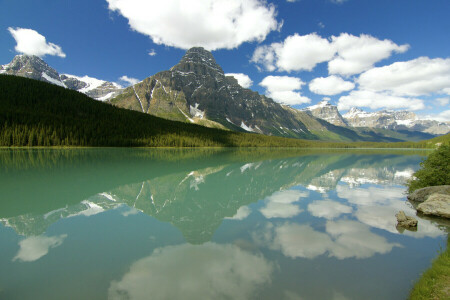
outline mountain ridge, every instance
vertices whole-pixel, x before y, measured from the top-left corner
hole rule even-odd
[[[59,74],[56,70],[52,68],[43,60],[37,56],[23,55],[16,55],[10,63],[0,66],[0,74],[13,75],[48,82],[63,87],[83,93],[96,100],[105,101],[119,94],[123,88],[116,83],[101,80],[87,76],[81,77],[68,74]]]

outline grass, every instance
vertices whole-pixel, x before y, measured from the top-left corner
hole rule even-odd
[[[439,300],[450,299],[450,247],[449,249],[450,241],[448,237],[446,250],[439,255],[433,262],[431,268],[426,271],[415,285],[410,295],[410,300],[423,300],[427,299]]]

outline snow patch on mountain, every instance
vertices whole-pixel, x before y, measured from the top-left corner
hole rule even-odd
[[[53,78],[48,75],[47,73],[43,72],[42,72],[41,76],[46,80],[51,83],[62,87],[66,88],[65,84],[59,80]]]

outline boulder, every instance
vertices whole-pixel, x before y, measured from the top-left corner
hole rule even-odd
[[[404,211],[400,211],[396,214],[397,222],[397,227],[400,227],[408,229],[411,228],[416,228],[418,223],[418,220],[413,217],[405,215]]]
[[[444,185],[440,186],[432,186],[419,189],[415,191],[407,196],[408,200],[416,202],[423,202],[427,200],[429,196],[436,193],[441,194],[450,195],[450,185]]]
[[[429,196],[426,201],[421,203],[417,206],[417,210],[421,212],[426,215],[430,215],[442,217],[446,218],[450,218],[450,195],[444,194],[434,193]]]

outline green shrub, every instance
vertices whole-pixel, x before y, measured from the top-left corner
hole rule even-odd
[[[450,145],[443,145],[438,148],[425,159],[421,164],[421,169],[415,172],[413,179],[408,182],[408,192],[410,193],[417,189],[429,186],[446,185],[450,184]]]

